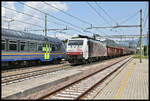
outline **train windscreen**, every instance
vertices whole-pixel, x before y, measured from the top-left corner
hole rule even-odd
[[[83,45],[83,40],[69,40],[68,46],[69,45]]]

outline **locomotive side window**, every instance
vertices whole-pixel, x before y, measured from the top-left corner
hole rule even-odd
[[[2,46],[1,49],[4,50],[6,50],[6,41],[4,40],[2,40],[2,44],[1,42]]]
[[[67,45],[83,45],[83,40],[69,40],[69,44]]]
[[[9,50],[16,51],[17,49],[17,41],[9,41]]]
[[[27,51],[28,45],[27,47],[27,42],[20,42],[20,50],[23,51]]]
[[[29,51],[36,51],[36,43],[29,43]]]

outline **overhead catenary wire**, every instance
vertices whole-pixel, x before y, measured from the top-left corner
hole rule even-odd
[[[70,25],[80,29],[83,30],[84,30],[84,29],[80,27],[68,22],[58,18],[48,13],[46,13],[36,8],[30,6],[24,3],[20,2],[19,3],[21,4],[31,8],[40,12],[44,14],[46,14],[51,17],[56,19],[57,20]]]
[[[144,11],[144,15],[143,18],[147,19],[146,18],[146,14],[147,4]],[[144,23],[144,19],[143,20]]]
[[[39,18],[38,19],[43,21],[43,19],[36,17],[32,15],[20,12],[18,13],[20,13],[30,16],[31,16],[35,18]],[[17,11],[13,9],[10,9],[16,11],[17,12],[19,11]],[[81,33],[83,33],[77,30],[74,30],[80,32]],[[5,8],[6,8],[6,7],[5,6]],[[8,9],[9,9],[9,8],[8,7]],[[28,24],[29,24],[29,23],[28,22]],[[31,23],[30,22],[30,24],[31,24]],[[72,27],[72,29],[73,29],[73,28]]]
[[[146,23],[148,18],[148,13],[147,15],[144,22],[143,28],[145,28]]]
[[[3,7],[5,8],[16,12],[19,13],[32,17],[38,19],[42,21],[44,21],[44,19],[42,19],[33,15],[22,12],[18,11],[17,10],[6,7],[2,6]],[[66,25],[55,23],[57,22],[52,22],[48,20],[48,22],[52,23],[56,25],[66,26]],[[80,33],[82,33],[82,32],[71,27],[70,26],[71,29]]]
[[[16,12],[19,13],[32,17],[40,20],[42,21],[44,20],[40,18],[33,15],[22,12],[18,11],[17,10],[6,7],[2,6],[3,7],[5,8]]]
[[[46,4],[46,5],[50,5],[49,6],[58,10],[65,14],[78,20],[86,24],[90,25],[92,24],[79,18],[68,13],[63,11],[63,10],[60,9],[54,6],[52,6],[52,5],[45,2],[42,2]]]
[[[15,21],[27,24],[35,26],[42,28],[44,27],[38,25],[26,22],[18,20],[15,19]],[[8,19],[12,19],[11,20],[13,19],[6,16],[1,16]]]
[[[137,12],[130,16],[128,18],[121,22],[119,23],[124,23],[127,22],[131,17],[131,19],[139,13],[139,11],[137,11]]]
[[[118,22],[109,15],[105,10],[106,9],[104,9],[96,2],[95,2],[98,7],[103,10],[103,11],[110,19],[116,23],[117,26]],[[107,35],[106,33],[105,35]]]
[[[87,3],[98,15],[103,18],[103,20],[111,26],[111,25],[102,15],[98,12],[97,11],[94,7],[91,6],[93,5],[89,5],[91,4],[87,2]],[[105,35],[107,35],[106,33]]]
[[[107,34],[103,31],[103,33],[99,28],[98,30],[105,35],[105,37],[107,36],[109,38],[113,38],[111,36]],[[100,36],[103,37],[104,37],[104,36]],[[105,29],[104,28],[104,30],[105,30]]]
[[[92,8],[103,20],[110,25],[112,25],[108,22],[110,21],[108,21],[96,10],[91,4],[87,2],[87,4],[88,4],[90,8]]]
[[[144,24],[143,22],[143,27],[144,29],[148,18],[149,13],[148,15],[148,12],[146,17],[146,13],[147,5],[146,5],[144,14],[143,19]],[[145,18],[145,19],[144,20],[144,18]]]
[[[117,21],[110,16],[105,10],[106,9],[104,9],[96,2],[95,2],[98,7],[103,10],[104,13],[113,21],[117,24]]]

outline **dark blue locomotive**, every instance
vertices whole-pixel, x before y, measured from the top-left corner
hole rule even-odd
[[[39,35],[26,32],[13,30],[2,28],[1,35],[2,33],[1,46],[1,52],[2,52],[1,56],[2,66],[12,65],[19,64],[17,63],[24,65],[32,63],[42,62],[47,61],[56,62],[60,62],[61,60],[61,59],[65,58],[65,47],[62,41],[58,39],[50,37],[46,37],[42,35]],[[43,51],[43,46],[44,48],[46,43],[50,48],[51,46],[51,50],[49,54],[49,59],[45,59],[44,57],[45,51]]]

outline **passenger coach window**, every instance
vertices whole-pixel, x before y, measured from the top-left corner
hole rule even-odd
[[[55,51],[55,47],[56,46],[52,45],[52,51]]]
[[[1,42],[2,46],[1,50],[2,48],[2,50],[6,50],[6,41],[4,40],[2,40],[2,44]]]
[[[42,49],[43,45],[42,44],[38,44],[38,51],[42,51]]]
[[[27,51],[27,43],[25,42],[20,42],[21,51]]]
[[[60,49],[60,44],[58,44],[58,49]]]
[[[36,51],[36,43],[29,43],[29,51]]]
[[[15,41],[9,41],[9,50],[13,50],[13,51],[17,50],[17,42]]]

